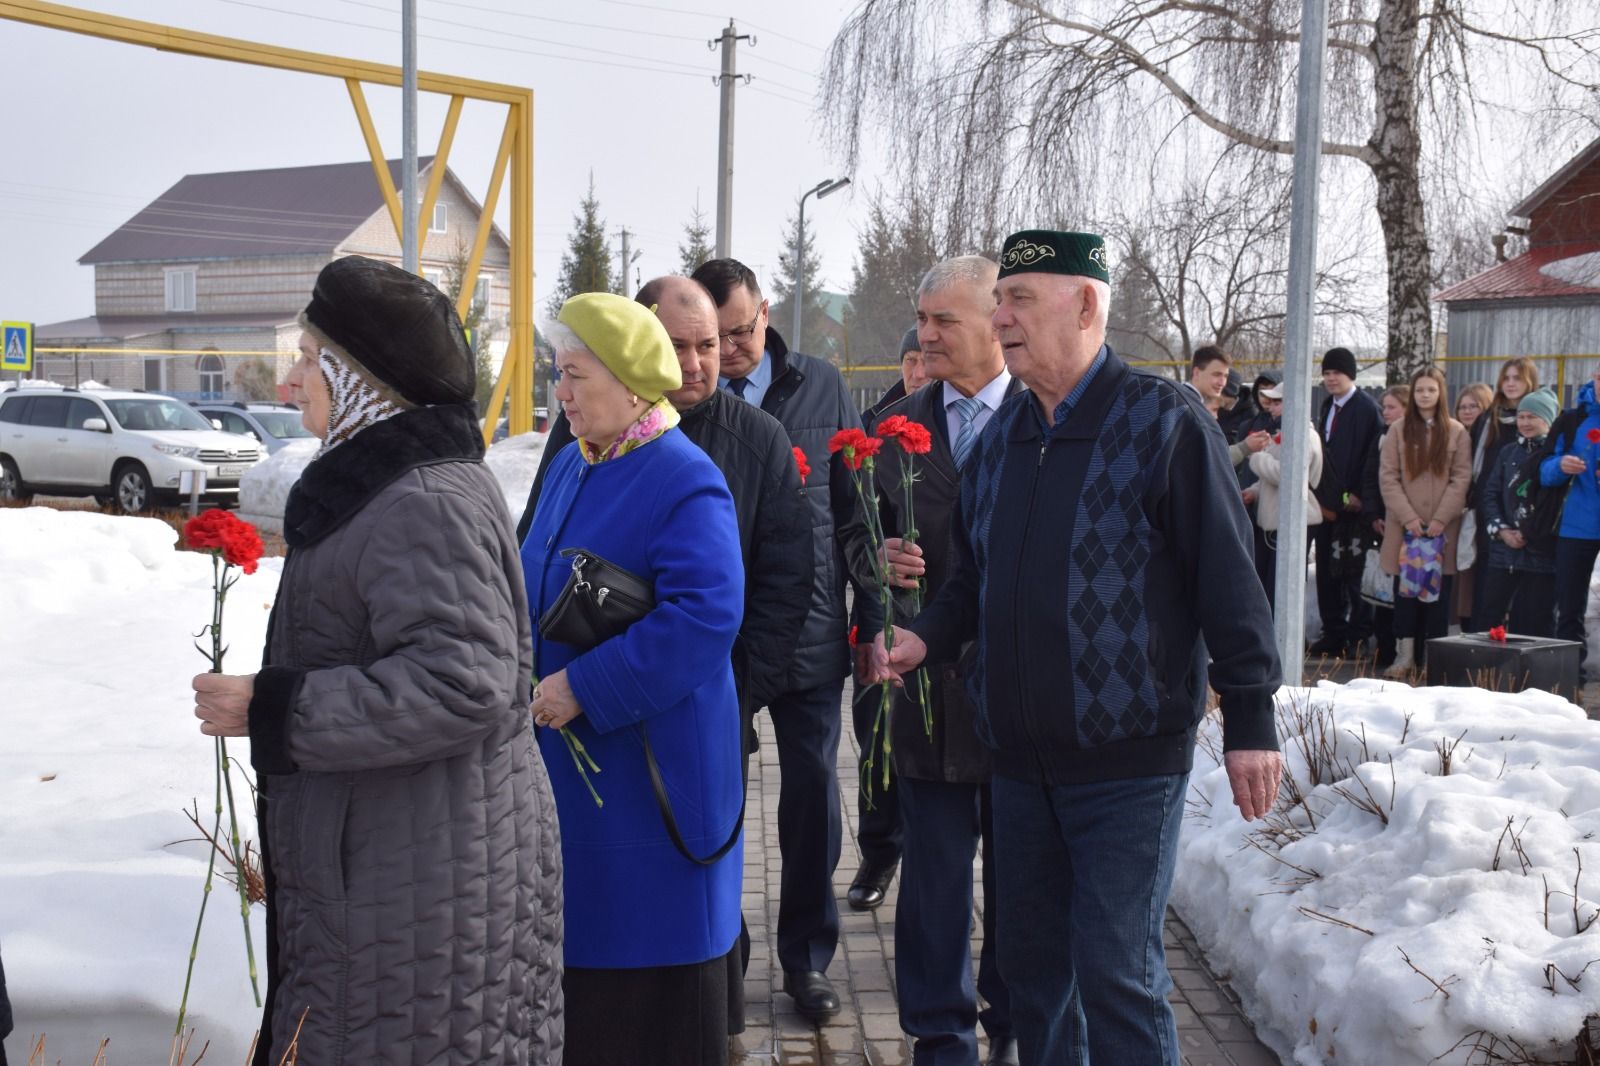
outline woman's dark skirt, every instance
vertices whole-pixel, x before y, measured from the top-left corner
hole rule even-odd
[[[731,1016],[743,1017],[743,983],[730,981],[730,974],[739,971],[739,949],[737,942],[729,954],[698,964],[631,969],[566,968],[563,980],[565,1007],[565,1066],[726,1066]]]

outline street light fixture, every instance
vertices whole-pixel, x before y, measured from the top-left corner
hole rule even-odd
[[[819,200],[851,184],[850,177],[837,179],[826,179],[802,194],[799,205],[798,236],[796,251],[796,269],[793,293],[793,326],[790,338],[791,350],[799,351],[801,347],[802,313],[804,293],[805,200],[814,194]]]

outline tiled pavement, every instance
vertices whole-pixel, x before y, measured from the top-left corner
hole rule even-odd
[[[843,853],[834,881],[841,914],[841,943],[828,972],[843,1002],[840,1013],[819,1026],[797,1014],[789,997],[781,991],[782,973],[776,962],[776,923],[780,866],[776,825],[779,771],[770,722],[765,714],[757,716],[762,748],[754,761],[746,826],[744,908],[752,935],[752,956],[746,981],[747,1031],[734,1039],[733,1066],[894,1066],[911,1061],[911,1052],[897,1021],[893,964],[895,952],[893,929],[898,879],[885,903],[873,913],[856,913],[843,900],[858,863],[853,827],[857,796],[856,749],[847,703],[843,710],[845,730],[839,753],[839,776],[846,823]],[[1190,931],[1169,911],[1165,938],[1170,968],[1177,988],[1172,997],[1186,1066],[1279,1066],[1279,1058],[1258,1041],[1229,987],[1208,970]],[[979,945],[975,928],[974,966]]]

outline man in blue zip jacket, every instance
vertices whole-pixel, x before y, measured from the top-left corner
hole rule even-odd
[[[1585,619],[1593,570],[1600,553],[1600,445],[1590,441],[1590,433],[1600,433],[1600,368],[1596,369],[1593,379],[1579,388],[1576,407],[1563,414],[1549,436],[1554,442],[1553,452],[1540,466],[1540,480],[1545,487],[1555,488],[1568,483],[1556,545],[1556,636],[1561,639],[1578,641],[1584,684],[1595,680],[1595,669],[1587,664],[1588,650]]]
[[[985,428],[964,469],[953,535],[956,568],[930,606],[884,650],[881,637],[874,648],[874,676],[897,680],[924,660],[947,660],[965,639],[979,642],[969,685],[978,705],[977,732],[992,753],[1000,969],[1011,994],[1012,1021],[1024,1063],[1124,1063],[1180,1065],[1161,936],[1197,725],[1205,713],[1207,677],[1222,699],[1225,763],[1236,804],[1247,821],[1271,810],[1282,771],[1271,698],[1282,682],[1270,611],[1259,582],[1236,580],[1251,568],[1249,527],[1219,427],[1190,389],[1130,369],[1104,343],[1110,279],[1104,242],[1096,235],[1033,230],[1015,234],[1003,244],[994,318],[1008,367],[1031,390],[1008,399]]]

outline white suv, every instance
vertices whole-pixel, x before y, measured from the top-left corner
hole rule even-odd
[[[25,501],[34,494],[93,496],[103,505],[113,503],[129,513],[142,512],[164,497],[177,501],[182,471],[205,471],[204,499],[211,502],[236,502],[240,476],[262,458],[257,441],[217,430],[188,404],[162,395],[133,392],[25,387],[0,393],[0,499]]]

